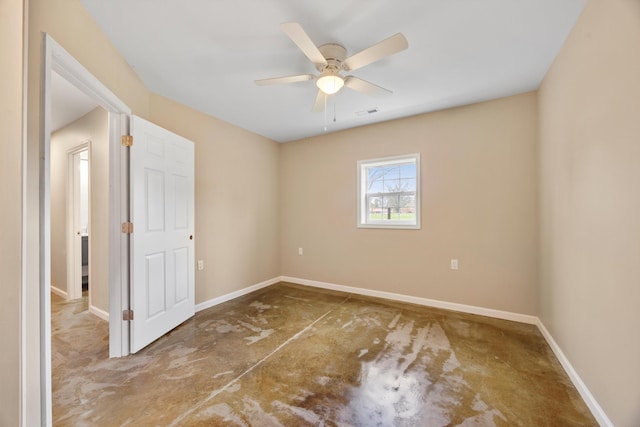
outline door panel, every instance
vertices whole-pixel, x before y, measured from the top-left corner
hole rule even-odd
[[[174,250],[175,276],[176,290],[175,299],[177,303],[184,301],[189,295],[188,289],[189,259],[187,250],[183,249]]]
[[[165,271],[165,257],[164,252],[146,255],[146,268],[147,272],[145,285],[147,289],[148,306],[147,313],[147,321],[157,316],[164,313],[166,308],[165,293],[166,288]]]
[[[131,216],[134,230],[131,236],[131,306],[135,314],[131,324],[131,353],[136,352],[192,316],[195,310],[194,287],[194,243],[192,239],[194,224],[194,143],[142,119],[134,116],[131,122],[131,130],[134,140],[130,153]]]
[[[163,171],[145,169],[145,192],[147,212],[145,233],[159,232],[163,232],[165,224],[165,194],[164,175]]]

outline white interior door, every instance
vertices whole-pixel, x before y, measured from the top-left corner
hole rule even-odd
[[[130,152],[130,203],[133,232],[131,236],[131,307],[133,311],[133,319],[131,323],[131,353],[136,352],[194,315],[195,310],[194,287],[194,144],[189,141],[141,118],[132,116],[130,130],[134,142]]]

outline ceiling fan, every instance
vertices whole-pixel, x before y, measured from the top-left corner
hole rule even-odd
[[[315,80],[319,90],[313,106],[312,111],[322,111],[325,104],[325,95],[331,95],[336,93],[344,86],[371,96],[381,96],[390,95],[392,91],[351,75],[344,76],[340,73],[352,71],[409,48],[408,43],[404,35],[398,33],[382,41],[351,56],[347,57],[347,50],[341,44],[333,43],[316,46],[300,25],[294,22],[280,24],[282,29],[315,66],[320,73],[320,75],[306,74],[255,80],[256,85],[267,85],[299,82],[311,80]]]

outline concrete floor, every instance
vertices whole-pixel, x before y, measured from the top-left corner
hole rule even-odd
[[[53,295],[52,307],[53,403],[54,426],[205,426],[594,426],[598,425],[535,326],[282,283],[197,313],[195,317],[133,356],[108,360],[108,325],[86,311],[86,299],[68,303]]]

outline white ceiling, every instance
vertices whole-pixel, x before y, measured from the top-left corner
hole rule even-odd
[[[241,127],[280,142],[321,134],[327,122],[329,132],[530,91],[537,88],[583,8],[586,0],[325,0],[321,1],[301,0],[135,0],[80,0],[150,90]],[[274,86],[256,86],[253,80],[298,74],[316,73],[314,66],[282,31],[279,23],[298,21],[317,45],[332,42],[343,44],[351,55],[401,31],[410,42],[407,50],[357,70],[352,74],[394,91],[393,95],[385,98],[372,98],[347,89],[341,90],[329,105],[328,114],[311,112],[317,89],[313,81]],[[369,109],[378,109],[374,114],[356,114]]]
[[[52,118],[51,125],[52,133],[83,116],[98,106],[98,104],[53,70],[51,74],[52,99]]]

